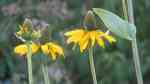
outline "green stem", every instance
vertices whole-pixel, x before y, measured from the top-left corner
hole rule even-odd
[[[95,69],[93,56],[93,50],[92,45],[89,49],[89,59],[91,71],[93,79],[93,83],[96,84],[97,84],[97,81]]]
[[[127,0],[127,2],[128,8],[127,6],[128,12],[128,21],[133,24],[134,24],[134,20],[133,7],[132,0]]]
[[[143,84],[143,81],[141,69],[139,56],[138,51],[137,45],[136,38],[132,40],[132,44],[133,58],[135,66],[136,73],[137,81],[138,84]]]
[[[42,73],[43,71],[44,80],[45,84],[50,84],[48,73],[48,67],[44,64],[42,64]]]
[[[122,4],[123,12],[125,20],[129,21],[128,20],[128,16],[127,7],[126,0],[122,0]]]
[[[29,84],[33,84],[33,80],[32,67],[32,48],[31,44],[33,44],[31,42],[27,42],[28,53],[27,54],[27,58],[28,72],[28,78]]]
[[[136,39],[136,35],[135,38],[131,41],[132,45],[133,58],[135,67],[136,75],[137,79],[137,83],[139,84],[143,84],[143,80],[142,75],[140,62],[138,50]],[[127,7],[123,7],[124,8],[128,10],[128,11],[129,12],[125,11],[124,12],[125,17],[127,17],[127,19],[130,23],[134,24],[134,20],[133,7],[132,0],[126,0],[127,2],[127,6],[124,4],[126,3],[123,3],[123,6],[125,6]],[[123,0],[122,1],[122,2],[126,2]]]

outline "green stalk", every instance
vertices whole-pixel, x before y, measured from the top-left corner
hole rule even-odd
[[[133,58],[135,67],[136,74],[137,80],[137,84],[143,84],[143,80],[142,75],[140,62],[138,50],[136,39],[136,35],[135,38],[131,41],[132,45]],[[125,0],[127,1],[127,5],[124,3],[122,3],[124,4],[122,5],[127,7],[122,7],[129,10],[127,11],[129,12],[125,11],[124,12],[125,17],[127,17],[127,19],[130,23],[134,24],[134,20],[133,7],[132,0]],[[126,2],[123,0],[122,1],[122,2]]]
[[[50,84],[48,73],[48,67],[44,64],[42,64],[42,70],[44,78],[44,83],[46,84]]]
[[[135,39],[132,40],[131,43],[132,41],[132,46],[133,56],[135,67],[136,72],[137,82],[139,84],[143,84],[143,79],[141,69],[140,60],[138,50],[137,44],[136,37],[135,35]],[[130,23],[134,24],[134,20],[133,7],[132,0],[127,0],[128,8],[128,13],[129,19],[128,19]]]
[[[28,53],[27,54],[27,58],[28,72],[28,78],[29,84],[33,84],[33,79],[32,66],[32,48],[31,44],[33,44],[29,41],[30,42],[27,42]]]
[[[136,38],[132,40],[132,44],[133,58],[135,66],[136,73],[137,81],[138,84],[143,84],[143,81],[141,69],[139,56],[138,51],[137,45]]]
[[[93,56],[93,49],[92,45],[89,49],[89,57],[90,67],[93,79],[93,83],[96,84],[97,84],[97,81],[95,69]]]
[[[126,0],[122,0],[122,4],[123,12],[125,20],[129,21],[128,20],[128,16],[127,7]]]

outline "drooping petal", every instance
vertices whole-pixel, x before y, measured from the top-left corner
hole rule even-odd
[[[24,55],[26,55],[28,51],[27,45],[25,44],[21,44],[19,45],[14,48],[14,52],[17,54]],[[34,43],[33,42],[31,46],[32,50],[32,54],[33,54],[37,52],[39,48],[39,46]]]
[[[109,35],[105,35],[104,37],[107,41],[108,40],[109,43],[116,42],[116,39],[113,37]]]
[[[80,31],[76,32],[73,33],[73,34],[68,37],[67,42],[69,45],[71,42],[76,43],[80,41],[80,40],[83,36],[85,32],[86,31],[81,30],[83,31],[78,32]],[[75,31],[76,31],[76,30],[75,29]]]
[[[62,48],[58,45],[54,43],[51,43],[51,45],[54,51],[60,55],[64,55],[64,52]]]
[[[87,32],[86,32],[84,36],[80,41],[79,44],[81,53],[82,52],[87,48],[87,47],[89,43],[90,35],[89,34],[91,33]]]
[[[20,44],[22,45],[19,45],[14,48],[14,52],[17,54],[21,55],[25,55],[26,54],[28,50],[27,51],[27,46],[24,44]]]
[[[49,54],[49,52],[48,45],[41,45],[41,49],[44,54]]]
[[[77,35],[71,36],[67,39],[67,44],[69,44],[73,42],[76,43],[81,39],[77,37],[79,37],[78,33]]]
[[[73,30],[65,33],[64,35],[67,36],[71,36],[75,34],[79,34],[85,31],[82,29],[75,29],[77,30]]]
[[[90,37],[91,41],[90,39],[91,43],[91,46],[94,46],[96,38],[96,31],[91,31],[90,33]]]
[[[33,43],[32,43],[31,47],[32,45],[32,52],[33,54],[37,52],[39,48],[39,46],[37,44]]]
[[[99,46],[103,48],[105,47],[105,44],[103,38],[100,37],[104,35],[104,33],[100,31],[98,32],[96,32],[96,40]]]
[[[98,44],[100,47],[105,48],[105,45],[103,40],[99,38],[96,39]]]
[[[50,48],[49,52],[50,50],[50,55],[52,58],[52,60],[56,60],[56,56],[57,56],[53,49],[54,48]]]
[[[50,57],[51,55],[52,60],[56,60],[57,56],[60,55],[64,55],[64,51],[63,50],[60,46],[55,43],[51,42],[49,42],[47,43],[40,48],[43,50],[43,53],[48,54]]]

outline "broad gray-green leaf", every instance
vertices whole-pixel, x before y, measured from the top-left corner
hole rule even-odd
[[[113,13],[103,9],[99,8],[93,8],[93,10],[96,14],[96,16],[97,14],[99,18],[100,16],[100,18],[104,23],[106,26],[110,31],[118,36],[119,36],[126,39],[131,40],[135,38],[136,32],[136,28],[134,24],[131,24],[126,21],[122,19],[118,16]]]

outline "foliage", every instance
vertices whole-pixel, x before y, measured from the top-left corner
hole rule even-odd
[[[64,39],[63,32],[69,29],[75,28],[81,25],[82,19],[84,14],[86,10],[85,2],[82,0],[27,0],[23,1],[19,0],[1,0],[0,3],[1,8],[0,13],[0,72],[0,83],[5,84],[5,82],[13,81],[14,84],[26,84],[27,80],[26,71],[25,58],[21,57],[16,57],[12,51],[13,47],[22,42],[15,37],[13,32],[19,29],[18,24],[22,23],[25,17],[31,17],[37,21],[43,22],[45,21],[49,23],[50,25],[46,32],[43,32],[45,36],[41,40],[41,42],[45,42],[50,39],[54,40],[58,43],[64,46],[65,50],[65,59],[61,58],[56,62],[50,61],[49,64],[50,71],[57,71],[54,73],[50,73],[51,78],[58,83],[65,84],[92,84],[91,75],[89,70],[88,57],[86,53],[80,54],[78,48],[76,49],[77,53],[72,51],[70,46],[66,46]],[[126,40],[117,38],[117,44],[112,46],[108,45],[107,49],[98,49],[97,46],[94,50],[95,55],[94,60],[95,58],[96,71],[99,84],[135,84],[136,81],[134,69],[133,70],[132,54],[130,49],[131,44]],[[143,75],[145,84],[149,84],[150,83],[149,79],[150,75],[150,55],[149,51],[150,49],[149,42],[150,44],[149,24],[150,10],[149,12],[150,6],[150,0],[134,0],[135,23],[137,28],[137,37],[139,50],[140,52]],[[123,16],[121,5],[121,0],[113,0],[111,3],[110,0],[93,0],[93,7],[103,8],[110,10],[123,18]],[[34,74],[36,82],[42,81],[38,70],[40,62],[40,57],[38,54],[32,59],[37,61],[34,64]],[[32,3],[28,5],[28,1],[32,1]],[[105,28],[105,26],[98,26],[101,27]],[[7,84],[12,84],[11,82]],[[57,74],[57,72],[61,74]]]

